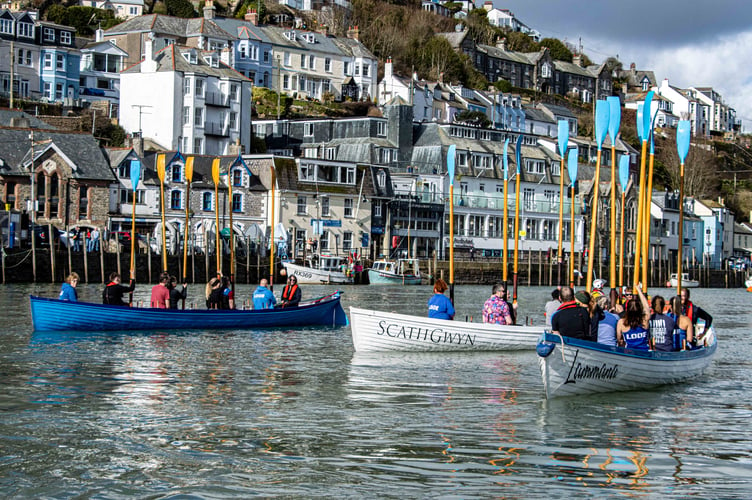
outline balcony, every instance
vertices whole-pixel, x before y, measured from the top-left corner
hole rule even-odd
[[[221,93],[215,92],[206,92],[205,95],[205,103],[207,106],[222,107],[226,108],[230,107],[230,101],[229,96]]]
[[[229,137],[230,133],[229,126],[216,122],[207,122],[204,126],[204,135],[208,136]]]

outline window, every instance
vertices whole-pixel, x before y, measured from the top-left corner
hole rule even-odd
[[[237,112],[230,112],[229,117],[229,129],[234,131],[237,130]]]
[[[315,70],[315,56],[311,55],[309,55],[309,69],[314,70]]]
[[[232,210],[235,214],[236,213],[242,212],[242,205],[243,195],[240,193],[233,193],[232,200]]]
[[[13,24],[12,20],[8,19],[0,19],[0,33],[9,34],[13,35]]]
[[[331,58],[325,58],[324,64],[324,68],[325,72],[331,72]]]
[[[182,182],[182,164],[178,163],[176,163],[172,165],[171,172],[171,181],[174,182]]]
[[[205,211],[211,211],[212,209],[212,193],[210,192],[204,192],[202,195],[202,210]]]
[[[196,108],[194,111],[194,125],[200,127],[204,126],[203,125],[203,108]]]
[[[50,28],[44,28],[43,33],[43,37],[45,42],[53,42],[55,41],[55,37],[54,30]]]
[[[61,70],[65,69],[65,58],[63,54],[57,54],[56,57],[56,69]]]
[[[178,190],[172,190],[170,194],[170,208],[174,210],[181,209],[181,204],[182,192]]]
[[[527,173],[540,174],[544,174],[544,162],[535,160],[525,160]]]
[[[344,217],[353,217],[353,199],[351,198],[346,198],[344,201]]]
[[[285,74],[284,76],[283,74],[283,89],[288,90],[290,90],[290,79],[289,75]]]
[[[48,53],[47,52],[44,56],[44,68],[47,69],[51,69],[52,67],[52,54]]]
[[[130,189],[120,190],[120,203],[125,204],[133,204],[133,191]],[[145,190],[138,189],[136,192],[136,205],[145,205]]]
[[[299,195],[297,199],[297,215],[306,215],[307,213],[307,200],[306,196],[303,196]]]
[[[343,233],[343,237],[342,250],[346,252],[349,252],[352,248],[352,241],[353,233],[348,231],[347,231]]]
[[[61,44],[68,45],[72,44],[72,36],[71,32],[64,31],[60,33],[60,38]]]
[[[187,107],[183,107],[183,116],[182,121],[183,125],[189,125],[190,123],[190,108],[186,106]]]
[[[373,207],[373,216],[376,217],[381,217],[382,213],[382,209],[381,204],[374,204]]]
[[[386,173],[382,170],[380,170],[377,175],[377,182],[378,186],[382,189],[386,187]]]
[[[195,138],[194,141],[194,149],[193,153],[197,154],[201,154],[203,151],[203,140],[200,138]]]
[[[528,188],[523,189],[523,196],[524,206],[525,210],[534,210],[535,206],[534,199],[534,193],[535,193],[534,189]]]
[[[313,136],[314,134],[314,127],[313,123],[305,123],[304,126],[304,136],[309,137]]]
[[[196,97],[204,97],[204,81],[201,79],[197,78],[195,81],[195,93]]]
[[[183,84],[183,91],[186,96],[191,94],[191,81],[189,78],[185,78]]]
[[[377,135],[382,137],[386,136],[386,122],[378,122],[377,125]]]
[[[242,172],[243,171],[238,168],[237,168],[232,171],[232,182],[233,186],[242,186],[242,181],[243,177]]]
[[[324,216],[329,216],[330,214],[330,202],[329,197],[325,196],[321,198],[321,215]]]
[[[239,85],[235,84],[231,84],[230,89],[230,99],[236,103],[239,99]]]
[[[363,68],[363,77],[369,77],[370,67],[368,64],[364,64],[362,70]]]
[[[321,233],[319,240],[320,238],[320,252],[324,252],[329,250],[329,231],[327,230],[322,230]]]
[[[50,82],[45,82],[44,85],[44,95],[47,99],[52,100],[52,87]]]
[[[287,67],[291,66],[291,55],[289,52],[285,52],[283,58],[283,65]]]
[[[334,147],[327,147],[329,148],[325,148],[324,155],[325,159],[330,160],[335,160],[336,158],[336,153],[337,149]]]
[[[301,54],[300,57],[300,64],[301,68],[306,69],[307,69],[307,65],[308,59],[306,55],[305,54]]]
[[[27,23],[18,23],[18,36],[20,37],[33,38],[34,36],[33,24]]]
[[[61,83],[57,83],[55,87],[55,99],[59,100],[63,98],[63,84]]]
[[[355,64],[354,67],[354,76],[360,76],[360,64]]]
[[[349,76],[351,72],[350,67],[350,62],[344,61],[343,64],[344,71],[344,75]]]

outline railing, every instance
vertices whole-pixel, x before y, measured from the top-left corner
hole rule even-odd
[[[207,122],[204,126],[204,134],[209,135],[225,137],[229,137],[229,126],[214,122]]]
[[[478,208],[496,210],[503,210],[504,206],[504,201],[503,196],[489,195],[481,195],[459,194],[455,193],[454,198],[454,206],[459,207]],[[559,203],[544,200],[526,201],[521,200],[521,209],[527,213],[558,214],[559,208]],[[507,201],[507,208],[512,212],[515,208],[515,198],[512,194]],[[564,205],[564,214],[571,214],[571,203],[568,198]],[[575,215],[580,215],[582,212],[581,204],[576,201],[575,206]]]
[[[213,92],[206,92],[205,95],[205,104],[207,105],[219,107],[229,107],[230,105],[229,96],[221,93]]]

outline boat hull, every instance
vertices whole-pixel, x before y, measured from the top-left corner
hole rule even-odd
[[[553,397],[643,389],[674,383],[693,378],[703,373],[710,364],[718,347],[712,328],[706,337],[708,346],[696,350],[673,352],[643,351],[609,346],[588,341],[548,334],[544,336],[548,349],[553,345],[553,351],[541,354],[540,347],[538,359],[546,397]]]
[[[301,307],[260,310],[180,310],[124,307],[81,302],[71,302],[30,296],[31,313],[34,331],[110,331],[184,329],[258,329],[275,327],[330,326],[346,326],[348,321],[340,302],[340,295],[338,293]]]
[[[483,351],[528,350],[535,349],[544,327],[506,326],[433,319],[426,317],[391,313],[350,307],[351,329],[355,350],[359,352],[398,351]]]
[[[391,273],[369,269],[368,274],[370,284],[408,285],[421,285],[421,280],[420,276],[410,275],[399,275]]]
[[[693,280],[686,280],[682,279],[682,287],[685,288],[698,288],[699,286],[699,281]],[[676,279],[674,278],[673,278],[669,280],[669,286],[673,288],[677,287],[678,283]]]
[[[288,276],[295,275],[299,284],[353,284],[353,278],[341,272],[329,271],[320,270],[291,263],[283,263]]]

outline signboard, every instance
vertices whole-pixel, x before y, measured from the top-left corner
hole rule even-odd
[[[322,219],[311,219],[311,226],[315,226],[317,222],[320,223],[321,227],[342,227],[342,220]]]
[[[371,229],[371,233],[374,234],[384,234],[384,228],[381,226],[373,226]]]

